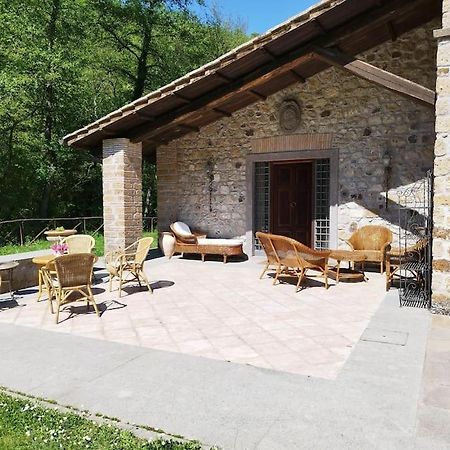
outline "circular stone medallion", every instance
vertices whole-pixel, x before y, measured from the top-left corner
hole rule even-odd
[[[282,130],[291,132],[296,130],[300,124],[301,118],[301,110],[300,106],[296,100],[285,100],[282,104],[279,111],[279,120],[280,126]]]

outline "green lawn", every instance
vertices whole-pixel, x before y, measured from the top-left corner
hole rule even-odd
[[[40,250],[49,249],[52,244],[46,240],[38,240],[32,244],[18,245],[7,245],[0,248],[0,255],[6,255]],[[96,243],[95,248],[95,252],[98,256],[102,256],[104,253],[104,236],[101,234],[91,234],[95,239]],[[150,236],[154,237],[154,241],[151,248],[156,248],[158,244],[158,231],[152,232],[144,232],[143,235],[146,236]]]
[[[62,411],[55,408],[44,408],[33,400],[17,398],[0,390],[0,450],[50,450],[63,449],[68,450],[95,449],[102,450],[115,449],[126,450],[130,449],[167,450],[201,450],[201,444],[194,442],[184,443],[172,440],[168,441],[159,440],[151,441],[140,439],[130,432],[108,424],[101,424],[75,413]]]

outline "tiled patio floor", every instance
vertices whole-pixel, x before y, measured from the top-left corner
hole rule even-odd
[[[375,273],[368,273],[368,282],[355,284],[341,283],[337,285],[332,282],[329,290],[325,290],[319,281],[311,280],[301,292],[295,293],[295,286],[289,283],[273,286],[270,277],[259,280],[263,260],[255,258],[246,262],[223,264],[217,261],[202,262],[175,258],[169,261],[161,258],[146,262],[146,271],[155,289],[153,295],[130,284],[120,300],[117,290],[109,294],[106,284],[97,284],[94,292],[102,313],[101,320],[91,311],[87,315],[85,305],[73,306],[60,314],[60,324],[56,325],[48,309],[48,301],[36,302],[36,289],[24,290],[17,299],[18,306],[0,308],[0,321],[128,344],[228,361],[288,372],[331,379],[336,377],[384,297],[384,277]]]

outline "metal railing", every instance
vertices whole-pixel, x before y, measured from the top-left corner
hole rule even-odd
[[[62,226],[65,228],[75,229],[85,234],[99,234],[104,227],[103,216],[81,216],[79,217],[36,218],[13,219],[0,221],[0,246],[10,244],[18,244],[23,245],[32,243],[43,237],[45,231]],[[143,225],[144,231],[155,232],[157,225],[157,217],[143,217]]]

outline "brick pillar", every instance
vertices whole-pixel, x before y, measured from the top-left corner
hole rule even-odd
[[[157,193],[158,215],[158,227],[159,231],[168,231],[170,224],[178,219],[178,169],[177,152],[172,148],[162,147],[158,147],[157,152]]]
[[[433,259],[433,281],[432,286],[434,302],[450,306],[450,174],[450,0],[443,0],[442,30],[435,30],[435,36],[438,40],[437,65],[437,77],[436,88],[437,92],[436,115],[436,135],[434,169],[434,209],[433,218],[434,222]]]
[[[133,143],[124,138],[116,138],[103,140],[103,199],[104,221],[105,252],[119,248],[125,247],[142,237],[142,150],[141,143]]]

